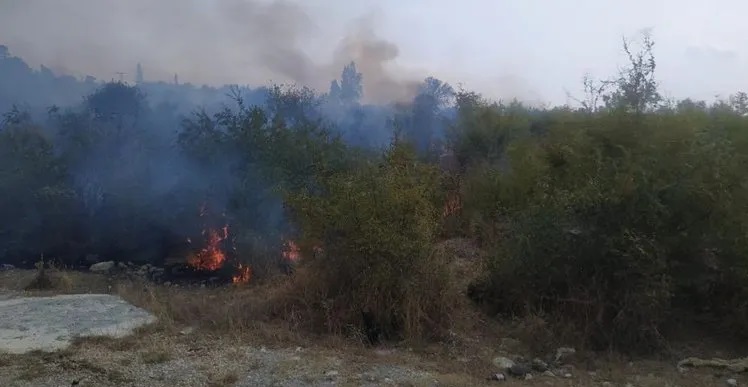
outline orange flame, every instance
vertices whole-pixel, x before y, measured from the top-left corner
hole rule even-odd
[[[188,257],[188,264],[197,270],[214,271],[220,269],[223,265],[226,259],[226,255],[222,250],[220,245],[223,240],[227,239],[228,235],[228,227],[224,226],[221,231],[210,229],[203,231],[203,235],[207,234],[207,245],[199,252]]]
[[[282,256],[287,260],[295,262],[299,260],[300,256],[300,249],[298,245],[297,245],[295,241],[290,240],[285,242],[285,248],[282,252]]]
[[[239,264],[237,267],[237,274],[232,277],[232,282],[235,284],[244,284],[249,282],[251,278],[252,272],[250,267]]]
[[[287,260],[292,262],[296,262],[302,258],[301,249],[296,241],[290,240],[286,240],[284,243],[284,247],[281,253],[283,258]],[[324,250],[318,245],[312,246],[312,251],[316,254],[320,253]]]

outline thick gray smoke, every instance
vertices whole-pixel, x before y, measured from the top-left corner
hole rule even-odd
[[[106,81],[118,77],[117,72],[126,72],[125,79],[133,79],[136,62],[142,63],[147,80],[171,80],[176,72],[180,80],[214,85],[240,83],[258,85],[274,82],[284,83],[291,82],[325,90],[331,79],[336,78],[344,65],[353,60],[364,74],[364,98],[374,103],[411,97],[417,81],[427,74],[416,77],[407,76],[391,64],[400,55],[398,46],[377,36],[373,19],[366,17],[337,42],[330,42],[337,47],[331,58],[314,58],[306,50],[314,39],[321,34],[326,20],[315,20],[298,4],[287,1],[235,0],[200,1],[196,0],[3,0],[0,5],[0,44],[6,44],[12,52],[34,65],[44,64],[56,71],[80,76],[92,75]]]

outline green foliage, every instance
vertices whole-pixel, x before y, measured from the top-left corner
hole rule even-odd
[[[462,92],[457,95],[457,103],[459,111],[457,123],[449,131],[448,136],[451,147],[454,151],[460,164],[464,168],[472,164],[484,162],[495,163],[500,161],[504,156],[505,147],[513,140],[530,135],[532,112],[515,101],[508,105],[489,103],[473,93]]]
[[[305,257],[307,289],[316,289],[313,295],[305,298],[308,313],[318,318],[308,320],[315,327],[338,331],[349,324],[360,325],[361,312],[365,310],[372,314],[385,335],[419,338],[442,333],[449,321],[449,283],[446,263],[433,258],[432,250],[439,227],[440,199],[438,192],[438,172],[434,167],[418,162],[414,151],[406,145],[395,143],[386,153],[383,160],[352,171],[334,174],[325,179],[323,194],[316,195],[303,192],[289,193],[287,202],[302,231],[300,242]]]
[[[39,127],[28,121],[20,122],[13,123],[0,128],[0,198],[0,216],[6,220],[0,227],[1,254],[8,257],[15,257],[41,253],[49,249],[64,249],[68,240],[68,229],[72,224],[66,222],[72,213],[74,194],[66,182],[66,172],[53,152],[52,143]],[[32,245],[37,250],[27,251]]]
[[[486,292],[494,306],[507,313],[541,312],[555,314],[560,320],[573,324],[591,345],[641,349],[661,341],[660,331],[674,307],[689,307],[693,311],[716,305],[733,306],[729,298],[716,299],[715,289],[746,289],[748,277],[736,268],[745,267],[746,230],[746,209],[743,203],[748,191],[739,174],[748,148],[736,149],[738,137],[724,133],[724,116],[710,117],[703,113],[662,114],[642,116],[613,112],[560,121],[540,141],[527,139],[513,142],[508,148],[508,172],[489,164],[474,169],[468,179],[466,206],[471,213],[480,213],[482,227],[501,230],[491,246],[494,250]]]

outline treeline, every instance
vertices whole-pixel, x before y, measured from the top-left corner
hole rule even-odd
[[[237,255],[257,268],[266,267],[284,237],[298,240],[303,256],[297,287],[277,313],[302,313],[305,328],[337,332],[359,324],[364,309],[388,337],[412,339],[444,335],[458,317],[448,259],[432,253],[438,240],[462,235],[476,240],[485,252],[486,274],[468,289],[473,299],[494,313],[510,316],[535,316],[594,348],[652,350],[666,342],[666,329],[680,320],[706,316],[710,325],[741,333],[748,325],[748,188],[742,174],[748,154],[748,121],[744,93],[714,104],[664,101],[657,90],[651,40],[637,53],[624,46],[631,62],[617,77],[600,82],[588,81],[581,108],[532,109],[517,103],[493,103],[471,92],[457,91],[436,79],[427,79],[415,100],[396,107],[365,107],[359,104],[360,90],[349,80],[361,78],[352,65],[324,96],[299,88],[270,88],[264,105],[249,104],[237,93],[234,106],[214,114],[197,113],[182,121],[175,132],[165,132],[137,88],[115,83],[104,86],[78,109],[51,113],[47,122],[37,123],[18,110],[6,115],[0,134],[0,201],[2,257],[46,256],[73,259],[89,252],[133,258],[145,245],[152,260],[166,254],[145,241],[191,234],[200,224],[196,209],[204,202],[217,213],[225,212],[236,240]],[[454,156],[454,168],[438,168],[444,150]],[[457,196],[460,211],[444,214]]]

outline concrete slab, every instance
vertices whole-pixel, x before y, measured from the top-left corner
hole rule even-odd
[[[156,318],[146,311],[130,304],[119,297],[105,294],[79,294],[48,297],[30,297],[16,298],[0,301],[0,352],[22,354],[36,350],[47,351],[54,351],[67,348],[75,337],[106,336],[117,338],[128,336],[137,328],[155,322]]]

